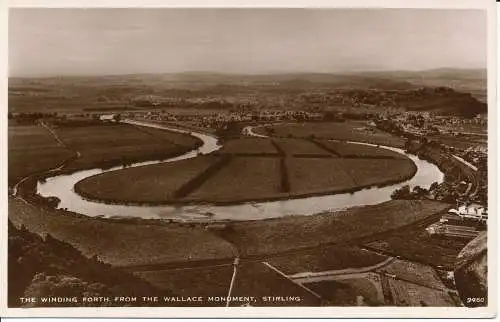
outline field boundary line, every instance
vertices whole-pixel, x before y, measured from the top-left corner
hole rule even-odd
[[[265,261],[264,262],[260,262],[263,264],[274,271],[280,275],[306,291],[314,296],[319,299],[322,300],[322,297],[317,293],[303,285],[295,281],[288,276],[284,273],[269,263]]]
[[[384,260],[380,262],[373,265],[357,268],[349,268],[336,270],[332,270],[317,272],[307,272],[297,273],[292,275],[288,275],[290,278],[295,279],[313,277],[331,276],[349,274],[353,274],[369,272],[374,270],[379,269],[390,264],[391,262],[395,260],[395,257],[389,257]]]

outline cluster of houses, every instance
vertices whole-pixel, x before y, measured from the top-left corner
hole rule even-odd
[[[488,214],[487,210],[483,205],[472,203],[470,204],[463,204],[453,209],[451,209],[445,214],[441,218],[438,222],[432,224],[426,228],[427,233],[431,235],[472,239],[479,235],[480,232],[485,230],[487,226]]]
[[[189,114],[182,114],[178,115],[166,112],[161,112],[151,111],[142,113],[138,112],[133,113],[133,117],[139,117],[156,121],[166,121],[175,122],[180,121],[185,122],[189,122],[193,125],[200,127],[213,128],[222,128],[229,123],[238,122],[267,122],[290,121],[320,121],[324,119],[323,113],[315,113],[307,111],[273,110],[257,110],[259,111],[245,112],[215,112],[208,114],[199,114],[195,113]],[[127,113],[126,116],[132,116]]]

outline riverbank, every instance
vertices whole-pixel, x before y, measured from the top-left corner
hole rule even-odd
[[[88,201],[117,205],[144,206],[179,205],[234,205],[251,202],[265,202],[305,198],[317,196],[352,193],[374,187],[381,188],[411,179],[417,173],[417,167],[411,160],[381,159],[370,160],[364,163],[358,159],[347,159],[343,160],[333,159],[295,158],[287,161],[287,168],[284,174],[290,182],[290,191],[279,192],[279,174],[270,171],[280,166],[273,166],[277,158],[240,157],[232,158],[223,164],[216,162],[224,160],[209,156],[202,156],[197,158],[173,163],[167,163],[124,169],[120,171],[94,175],[77,182],[74,187],[75,192]],[[207,175],[214,166],[221,166],[217,173]],[[187,193],[179,194],[183,187],[191,187]],[[234,184],[235,177],[239,180]]]
[[[316,247],[326,244],[332,244],[347,243],[353,240],[390,230],[396,229],[424,219],[437,213],[443,212],[451,207],[447,204],[425,200],[394,200],[375,205],[356,207],[341,211],[323,213],[312,216],[295,216],[247,222],[234,222],[219,232],[220,236],[235,246],[241,254],[247,255],[266,254],[273,254],[289,250],[291,244],[295,249],[311,247]]]
[[[234,253],[232,246],[199,226],[179,223],[163,224],[159,225],[156,221],[143,221],[141,225],[136,221],[102,219],[83,216],[77,216],[63,210],[41,209],[33,205],[25,203],[18,199],[10,198],[9,203],[9,219],[17,226],[24,225],[29,231],[42,235],[49,234],[55,238],[65,241],[80,250],[87,257],[97,256],[100,260],[115,266],[147,265],[171,262],[225,258],[232,257]]]
[[[270,255],[300,249],[320,247],[329,244],[341,244],[389,230],[393,230],[426,218],[449,208],[448,204],[429,201],[414,200],[410,201],[396,200],[372,206],[357,207],[341,211],[325,213],[312,216],[292,216],[266,220],[239,222],[230,222],[222,224],[223,228],[215,231],[205,229],[206,224],[180,223],[144,219],[114,220],[75,215],[63,210],[41,209],[18,199],[10,198],[9,203],[9,219],[17,226],[24,225],[27,229],[40,235],[49,234],[72,245],[89,257],[96,256],[104,262],[117,266],[129,266],[154,265],[205,260],[230,259],[238,252],[241,256]]]

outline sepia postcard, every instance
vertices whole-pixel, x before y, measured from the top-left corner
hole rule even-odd
[[[2,166],[2,317],[319,317],[323,318],[432,317],[488,318],[497,314],[495,134],[496,116],[496,14],[495,1],[313,1],[282,4],[260,1],[232,3],[105,1],[95,6],[73,1],[13,2],[2,11],[5,22],[5,76]]]

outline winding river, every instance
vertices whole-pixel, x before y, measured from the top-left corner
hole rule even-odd
[[[45,197],[56,197],[61,200],[58,207],[71,211],[93,217],[121,218],[136,217],[147,219],[171,219],[183,221],[226,220],[254,220],[292,215],[310,215],[321,212],[340,210],[350,207],[376,204],[390,200],[390,196],[395,189],[407,185],[427,188],[434,182],[442,183],[445,175],[433,164],[405,152],[401,149],[391,147],[379,146],[384,148],[404,154],[412,160],[417,166],[417,172],[410,180],[380,188],[374,187],[361,190],[356,192],[276,201],[246,203],[235,205],[228,205],[220,206],[204,204],[197,205],[147,206],[133,206],[109,204],[86,200],[74,192],[74,186],[77,182],[90,176],[106,172],[119,170],[125,168],[121,166],[105,170],[97,169],[79,171],[68,175],[61,175],[48,178],[43,182],[37,182],[37,193]],[[172,162],[195,157],[200,153],[206,154],[217,150],[222,147],[218,143],[216,138],[205,134],[172,128],[165,126],[137,121],[126,120],[125,123],[169,130],[182,133],[188,133],[201,139],[204,143],[201,147],[180,156],[161,161],[153,161],[137,163],[128,167],[135,167],[164,162]],[[253,134],[250,127],[246,134]],[[352,142],[353,143],[372,145],[366,143]]]

